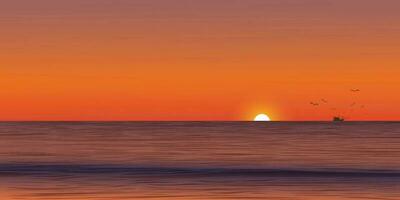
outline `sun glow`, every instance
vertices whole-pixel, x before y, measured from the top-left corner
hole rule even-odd
[[[254,119],[254,121],[271,121],[271,119],[265,114],[258,114]]]

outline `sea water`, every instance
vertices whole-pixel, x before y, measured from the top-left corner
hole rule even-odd
[[[393,199],[400,200],[400,123],[392,122],[345,122],[341,123],[321,122],[2,122],[0,126],[0,200],[49,199],[71,200],[92,199],[100,200],[137,199],[262,199],[285,200]]]

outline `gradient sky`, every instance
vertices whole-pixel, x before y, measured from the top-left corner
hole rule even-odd
[[[0,120],[250,120],[258,113],[267,113],[273,120],[329,120],[334,114],[341,114],[352,120],[400,120],[400,77],[400,1],[396,0],[33,0],[0,0]],[[310,101],[318,101],[323,98],[330,102],[315,107],[310,105]],[[361,89],[359,93],[349,92],[353,88]],[[349,105],[354,102],[358,103],[352,109]]]

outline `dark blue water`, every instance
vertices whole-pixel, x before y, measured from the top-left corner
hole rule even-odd
[[[350,122],[340,123],[318,122],[278,122],[264,123],[242,122],[67,122],[39,122],[7,123],[0,123],[0,199],[188,199],[333,199],[400,199],[400,123],[390,122]]]

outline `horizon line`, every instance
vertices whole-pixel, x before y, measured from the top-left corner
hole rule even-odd
[[[278,120],[264,121],[242,120],[0,120],[0,123],[4,123],[23,122],[247,122],[262,123],[266,123],[287,122],[332,122],[337,123],[356,122],[400,122],[400,120],[350,120],[342,122],[335,122],[331,120]]]

